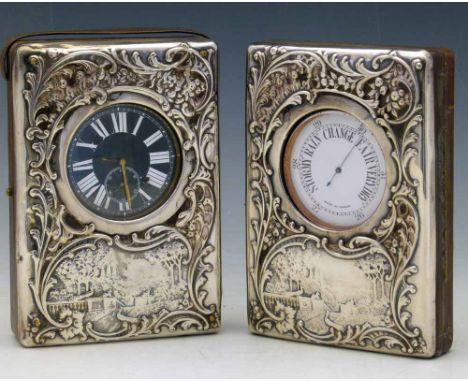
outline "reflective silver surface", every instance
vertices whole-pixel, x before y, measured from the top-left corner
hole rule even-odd
[[[249,323],[251,331],[260,334],[305,342],[424,357],[431,357],[447,351],[451,343],[451,203],[443,202],[436,208],[440,199],[450,200],[452,193],[450,132],[453,126],[450,117],[435,124],[436,107],[443,113],[448,110],[452,83],[434,84],[435,72],[445,70],[449,79],[452,72],[436,61],[436,57],[450,57],[446,51],[317,44],[310,43],[272,42],[251,45],[248,52],[247,155],[247,255]],[[309,219],[294,204],[284,185],[284,150],[288,137],[301,120],[315,110],[344,110],[373,122],[367,124],[383,149],[389,177],[384,198],[374,215],[360,225],[344,231],[333,230]],[[444,100],[435,105],[434,92]],[[447,151],[443,154],[436,151],[439,144]]]
[[[13,328],[19,341],[26,346],[56,345],[216,332],[220,324],[220,270],[217,78],[216,45],[210,41],[197,37],[176,38],[74,39],[59,41],[19,41],[11,51],[10,97],[12,102],[11,133],[14,137],[14,158],[11,169],[14,177],[12,206],[14,222],[12,287],[14,291],[12,306]],[[119,223],[99,217],[82,206],[71,191],[65,172],[66,149],[73,132],[86,115],[108,105],[129,100],[157,111],[169,121],[183,150],[183,170],[175,190],[163,205],[143,218]]]

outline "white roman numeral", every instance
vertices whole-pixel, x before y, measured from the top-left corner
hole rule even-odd
[[[94,202],[96,205],[101,206],[105,196],[106,196],[106,190],[104,185],[100,185],[98,192],[95,197]]]
[[[97,145],[91,143],[79,142],[76,145],[76,146],[88,148],[93,149],[93,150],[97,148]]]
[[[162,137],[162,134],[159,130],[157,131],[146,139],[144,140],[144,144],[148,147],[150,146],[157,141]]]
[[[91,170],[93,169],[93,159],[90,159],[82,161],[73,163],[72,167],[74,172],[78,171]]]
[[[147,175],[149,177],[149,181],[148,183],[157,188],[161,188],[164,183],[166,179],[167,175],[162,172],[150,167],[148,172]]]
[[[109,205],[111,200],[109,196],[107,196],[106,199],[104,206],[105,209],[108,209]]]
[[[127,132],[127,113],[125,112],[119,112],[119,119],[120,131],[123,132]]]
[[[130,211],[130,207],[127,201],[126,200],[123,204],[120,200],[118,203],[119,203],[119,210],[121,211],[125,210],[124,209],[128,211],[129,209]]]
[[[96,121],[96,122],[91,124],[92,127],[99,136],[103,139],[110,135],[109,134],[109,133],[102,123],[98,118]]]
[[[132,133],[132,134],[136,136],[143,120],[143,116],[140,116],[136,124]]]
[[[90,189],[91,187],[95,186],[99,182],[94,172],[92,172],[78,182],[77,184],[80,189],[83,193]]]
[[[150,164],[154,164],[167,163],[169,162],[169,152],[167,151],[163,151],[161,152],[154,152],[150,153]]]
[[[118,122],[115,113],[112,113],[111,116],[114,128],[115,133],[123,132],[127,132],[127,113],[125,112],[118,112]]]
[[[149,201],[151,200],[151,196],[147,194],[144,190],[140,188],[138,192],[146,199]]]
[[[92,194],[93,195],[95,191],[99,188],[99,184],[91,188],[85,196],[87,197],[85,198],[89,198]]]

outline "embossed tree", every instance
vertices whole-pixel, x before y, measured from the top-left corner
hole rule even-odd
[[[56,269],[56,274],[65,287],[67,291],[78,295],[78,285],[77,285],[79,277],[76,266],[72,260],[66,260]]]
[[[90,291],[92,286],[92,281],[96,274],[97,268],[96,270],[93,251],[88,249],[83,251],[82,251],[75,256],[75,263],[78,275],[77,283],[78,287],[78,294],[81,294],[82,292],[86,293]],[[82,286],[84,286],[84,291],[82,287]]]
[[[177,284],[178,282],[179,284],[182,279],[182,265],[184,258],[188,255],[188,251],[186,247],[180,242],[175,242],[173,245],[173,256],[175,264],[177,271]]]
[[[165,246],[159,251],[158,256],[162,264],[169,270],[171,282],[171,287],[175,287],[175,274],[174,269],[177,265],[177,261],[173,251],[171,251],[170,247],[166,246]]]
[[[99,245],[97,249],[93,254],[92,258],[87,258],[88,264],[94,269],[91,273],[91,283],[95,289],[101,289],[103,293],[105,292],[109,293],[115,289],[118,285],[120,278],[118,274],[118,266],[116,256],[114,256],[108,245]]]
[[[275,265],[274,269],[276,277],[278,280],[279,286],[281,287],[285,285],[289,285],[289,275],[288,262],[285,256],[284,255],[280,255],[276,257],[275,261]],[[274,288],[277,289],[277,287]]]
[[[376,254],[377,255],[369,255],[364,258],[360,259],[357,263],[358,268],[362,270],[366,276],[372,281],[373,285],[374,300],[382,300],[385,295],[386,297],[385,281],[385,277],[390,269],[390,265],[386,259],[386,258],[380,255]]]
[[[306,275],[306,269],[303,261],[301,249],[293,247],[285,250],[284,254],[278,255],[275,261],[274,271],[279,283],[281,286],[285,285],[288,292],[293,292],[302,288],[302,280]]]
[[[117,275],[117,265],[113,256],[111,256],[109,247],[104,245],[99,245],[95,251],[88,249],[79,251],[73,258],[62,263],[57,269],[56,274],[64,284],[67,290],[78,296],[84,293],[88,293],[94,290],[101,289],[103,292],[114,289],[116,285]]]
[[[167,244],[157,252],[157,256],[163,265],[170,271],[171,284],[173,288],[180,283],[183,278],[182,275],[183,272],[182,267],[184,258],[188,255],[188,249],[181,242],[177,241],[171,244]]]
[[[91,287],[91,281],[95,272],[95,268],[91,250],[84,250],[77,253],[74,258],[64,262],[57,268],[56,273],[65,286],[68,291],[72,291],[73,294],[78,296],[84,292],[85,293],[89,291]]]
[[[306,274],[307,271],[303,259],[303,253],[301,248],[297,247],[287,249],[286,256],[289,272],[289,287],[290,291],[294,291],[294,285],[296,290],[300,290],[302,287],[302,281]]]

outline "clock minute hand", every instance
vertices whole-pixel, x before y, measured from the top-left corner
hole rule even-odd
[[[335,171],[332,176],[330,180],[328,181],[326,185],[329,186],[330,186],[333,180],[336,175],[342,172],[342,168],[344,164],[351,154],[356,147],[361,143],[362,139],[362,136],[361,139],[355,144],[352,147],[348,152],[338,167],[336,167]]]
[[[121,169],[123,177],[124,183],[124,190],[130,209],[131,207],[131,197],[128,183],[128,179],[126,169],[126,161],[123,157],[119,162]]]
[[[94,159],[103,160],[101,161],[116,162],[120,162],[120,160],[115,158],[110,158],[102,156],[96,156],[98,157],[94,157]]]

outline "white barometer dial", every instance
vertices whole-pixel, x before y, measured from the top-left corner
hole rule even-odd
[[[305,216],[323,227],[339,230],[345,230],[362,224],[375,212],[382,200],[386,185],[386,169],[383,151],[375,137],[362,121],[347,112],[335,110],[326,110],[312,115],[297,126],[287,143],[284,158],[284,175],[288,192],[298,208]]]

